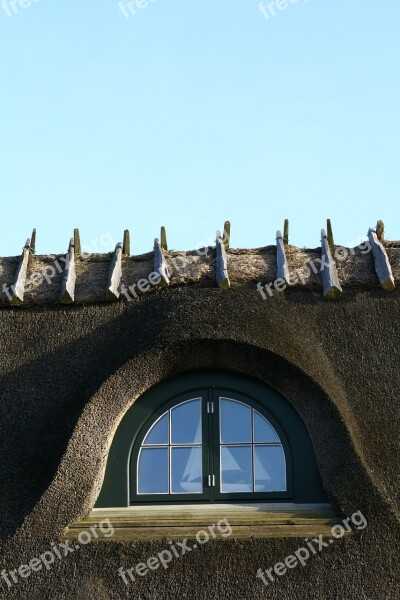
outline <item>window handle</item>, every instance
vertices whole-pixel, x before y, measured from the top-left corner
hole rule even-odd
[[[211,487],[215,487],[215,475],[210,475],[209,473],[208,478],[208,486]]]

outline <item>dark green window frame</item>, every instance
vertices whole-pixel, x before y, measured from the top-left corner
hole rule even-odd
[[[114,437],[109,454],[103,486],[95,508],[153,504],[217,503],[241,501],[252,502],[286,502],[305,503],[326,502],[327,498],[323,489],[310,439],[303,421],[289,402],[273,389],[257,380],[233,372],[209,371],[198,371],[174,377],[159,384],[141,396],[124,416]],[[245,492],[223,493],[219,488],[220,473],[219,468],[219,397],[231,398],[252,407],[267,419],[277,433],[285,453],[286,467],[286,490],[275,492]],[[203,493],[189,494],[137,494],[136,469],[139,450],[144,438],[152,425],[164,412],[176,405],[194,398],[202,398],[203,456]],[[214,412],[207,409],[213,404]],[[211,486],[207,485],[211,477]]]

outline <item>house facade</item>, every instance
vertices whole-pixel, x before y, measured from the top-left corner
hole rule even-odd
[[[296,249],[278,234],[276,246],[247,250],[230,249],[227,227],[214,246],[183,253],[168,250],[164,231],[150,254],[130,256],[128,235],[112,254],[83,255],[76,232],[66,255],[36,256],[31,238],[20,257],[0,258],[1,416],[1,559],[0,598],[58,599],[230,599],[271,598],[396,600],[400,592],[398,553],[399,541],[399,318],[400,242],[386,242],[379,229],[369,232],[369,243],[354,249],[340,249],[324,231],[320,248]]]

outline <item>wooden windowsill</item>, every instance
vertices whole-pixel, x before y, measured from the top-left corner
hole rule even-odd
[[[126,541],[194,538],[198,531],[205,530],[210,526],[226,518],[232,528],[232,533],[228,538],[281,538],[286,537],[331,536],[331,528],[342,521],[329,504],[310,504],[276,503],[260,504],[210,504],[134,506],[125,508],[108,508],[95,509],[85,518],[70,525],[65,532],[64,537],[71,540],[77,539],[80,532],[109,519],[114,529],[114,536],[105,538],[97,527],[99,538],[92,537],[92,541]],[[214,530],[217,537],[227,539],[225,527],[223,536],[216,526]]]

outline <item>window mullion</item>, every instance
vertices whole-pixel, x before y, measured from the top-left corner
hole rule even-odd
[[[255,490],[255,471],[254,450],[254,441],[255,437],[254,432],[254,409],[252,406],[251,411],[251,452],[252,480],[252,491],[254,494]]]
[[[214,467],[213,444],[214,414],[212,410],[213,394],[212,389],[208,389],[208,398],[210,410],[208,414],[208,422],[209,426],[208,435],[208,454],[209,476],[208,480],[209,486],[210,501],[214,501],[214,494],[213,481]]]
[[[168,412],[168,490],[170,495],[172,492],[172,448],[171,444],[172,440],[171,423],[171,409],[169,409]]]
[[[212,481],[213,487],[211,488],[212,498],[214,500],[216,495],[220,492],[219,470],[218,466],[219,456],[219,415],[218,394],[215,389],[211,388],[210,391],[210,399],[212,404],[213,410],[211,411],[210,418],[212,425],[210,439],[210,457],[212,468]]]

